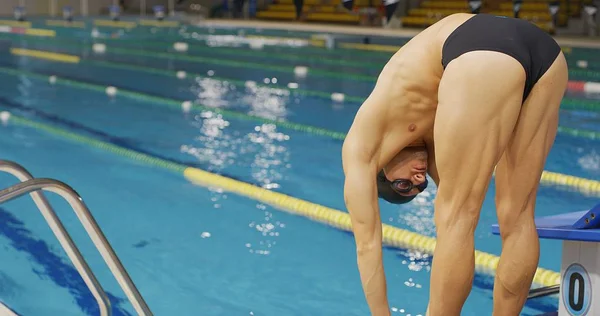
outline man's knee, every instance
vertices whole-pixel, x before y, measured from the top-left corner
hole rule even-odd
[[[496,205],[499,229],[502,239],[505,239],[516,231],[521,231],[524,226],[530,226],[534,225],[534,206],[531,194],[522,198],[496,197]]]
[[[483,197],[468,196],[463,198],[459,197],[451,199],[446,199],[439,196],[436,197],[434,221],[438,232],[438,237],[446,233],[473,234],[479,221],[480,211],[483,201]]]

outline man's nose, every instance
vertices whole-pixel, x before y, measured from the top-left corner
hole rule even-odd
[[[414,184],[417,185],[418,185],[426,181],[426,177],[424,173],[418,173],[413,176],[413,177],[416,183]]]

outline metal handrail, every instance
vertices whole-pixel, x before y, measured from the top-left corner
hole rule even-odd
[[[93,217],[84,203],[79,194],[66,184],[57,180],[40,178],[25,181],[8,188],[0,191],[0,204],[32,192],[42,190],[52,192],[58,194],[66,200],[74,210],[78,218],[82,224],[122,289],[138,314],[138,315],[151,316],[153,315],[150,309],[141,295],[125,269]]]
[[[110,302],[106,294],[92,271],[79,250],[43,194],[39,192],[32,192],[31,197],[45,219],[54,234],[58,240],[94,297],[99,305],[100,311],[100,315],[107,316],[111,314]],[[33,176],[25,169],[21,166],[13,162],[0,160],[0,171],[12,174],[22,182],[32,180]]]
[[[530,291],[528,295],[527,299],[531,299],[541,297],[543,297],[560,293],[560,284],[555,284],[557,285],[553,285],[535,289],[531,290]]]

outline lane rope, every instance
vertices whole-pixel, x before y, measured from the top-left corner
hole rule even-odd
[[[192,62],[205,63],[209,63],[217,65],[236,67],[241,67],[253,69],[263,69],[284,72],[293,72],[294,67],[279,66],[255,62],[245,62],[241,61],[210,57],[193,56],[170,53],[139,51],[130,49],[116,48],[113,47],[109,50],[121,54],[136,53],[140,56],[155,58],[166,58],[175,59]],[[377,75],[365,75],[349,73],[342,73],[330,71],[315,69],[317,67],[312,67],[309,72],[309,76],[312,74],[323,77],[343,79],[348,79],[365,82],[375,83],[377,79]],[[575,69],[569,69],[569,76],[577,76],[595,79],[595,81],[600,81],[600,72],[587,70]]]
[[[358,54],[367,56],[380,57],[387,59],[391,56],[386,53],[395,53],[408,39],[400,37],[396,39],[403,41],[402,45],[374,44],[366,44],[350,42],[340,42],[337,49],[341,51],[345,50],[355,55]],[[193,29],[193,33],[211,36],[219,34],[224,35],[231,36],[231,32],[227,30],[210,28],[184,24],[180,25],[178,21],[162,21],[148,20],[140,19],[139,25],[159,27],[169,27],[182,26],[181,30],[185,31],[175,36],[168,34],[174,39],[182,39],[181,35],[186,34],[188,39],[190,35],[184,32],[188,29]],[[597,58],[596,53],[582,48],[576,48],[575,52],[571,47],[561,46],[562,50],[567,56],[592,59]],[[318,54],[329,53],[331,51],[322,49],[323,45],[317,33],[310,36],[298,36],[289,39],[296,40],[317,41],[318,48],[314,47],[305,47],[304,49],[310,49]],[[115,27],[121,27],[130,29],[138,26],[127,21],[123,24],[109,20],[96,20],[94,24]],[[85,24],[79,25],[65,25],[62,20],[47,20],[45,25],[69,27],[85,27]],[[272,39],[286,40],[286,38],[281,36],[273,36],[257,35],[247,34],[245,38]],[[17,22],[10,20],[1,20],[4,24],[31,28],[31,22]],[[239,37],[244,37],[244,34],[238,34]]]
[[[246,114],[240,112],[210,107],[192,102],[192,108],[201,111],[208,111],[220,114],[226,117],[244,120],[255,121],[261,123],[273,124],[288,129],[307,133],[320,136],[325,136],[342,141],[345,137],[345,133],[337,132],[312,126],[279,120],[275,120]],[[181,104],[188,100],[178,100],[161,97],[118,88],[118,94],[129,98],[151,102],[174,109],[181,111]],[[103,93],[106,93],[106,86],[99,85],[88,83],[78,80],[73,80],[62,77],[54,77],[55,83],[64,85]],[[43,75],[27,71],[0,67],[0,72],[14,76],[23,75],[45,81],[49,80],[51,76]]]
[[[224,110],[206,106],[196,103],[192,103],[192,106],[204,111],[212,111],[230,117],[234,117],[238,119],[258,121],[262,123],[270,123],[282,127],[290,129],[328,137],[339,140],[345,139],[346,133],[333,131],[322,128],[279,120],[271,120],[250,115],[235,111]],[[176,71],[161,70],[153,68],[114,63],[103,61],[85,60],[84,63],[96,64],[103,66],[120,68],[170,76],[176,76]],[[594,140],[600,139],[600,132],[590,131],[564,127],[559,127],[558,133],[571,136],[588,138]],[[174,109],[180,110],[182,102],[186,100],[176,100],[152,96],[136,92],[125,90],[121,91],[133,97],[142,98],[146,98],[150,97],[157,102],[162,102]],[[85,87],[81,86],[82,82],[68,79],[63,77],[60,83],[101,91],[105,87],[91,84]],[[308,95],[314,95],[324,97],[324,93],[318,91],[314,91],[297,89],[299,93],[304,93]],[[245,85],[245,82],[238,80],[223,79],[241,87]],[[39,76],[38,79],[47,79],[44,75],[27,72],[31,76]],[[259,85],[264,88],[273,88],[265,85]],[[203,77],[197,74],[190,74],[190,75]],[[285,89],[280,86],[275,89]],[[213,79],[213,77],[205,77]]]
[[[47,60],[59,62],[70,63],[80,63],[80,57],[75,55],[64,54],[38,50],[34,50],[21,48],[11,48],[10,50],[11,54],[21,56],[32,57]]]
[[[334,139],[343,140],[346,134],[306,125],[257,117],[234,111],[212,108],[197,104],[192,104],[194,108],[203,111],[208,111],[220,114],[226,117],[278,125],[278,126],[298,131],[306,132],[314,135],[327,136]],[[600,181],[593,180],[554,172],[544,171],[541,178],[540,183],[550,185],[567,186],[582,193],[591,194],[596,194],[600,193]],[[171,107],[180,109],[182,102],[176,100],[145,94],[124,89],[119,89],[119,94],[133,99],[150,101],[160,105],[168,105]],[[64,84],[68,86],[82,88],[98,92],[106,92],[106,87],[89,83],[54,77],[56,83]],[[0,67],[0,72],[12,75],[26,75],[30,77],[48,81],[47,80],[51,77],[30,72]],[[575,134],[574,130],[566,129],[572,133]]]
[[[117,21],[101,19],[97,19],[93,21],[93,24],[97,26],[109,27],[120,28],[131,29],[136,27],[137,23],[136,22],[128,21]]]
[[[293,71],[293,67],[277,66],[268,64],[253,62],[244,62],[218,58],[185,55],[169,53],[153,52],[141,51],[122,48],[113,48],[110,50],[122,54],[137,53],[141,56],[157,58],[169,58],[183,60],[192,62],[209,63],[220,65],[238,67],[242,67],[254,69],[266,69],[275,71],[286,72]],[[311,69],[309,73],[325,77],[350,79],[360,81],[371,82],[375,82],[378,76],[372,75],[350,74],[346,73],[342,74],[335,72],[315,69]],[[569,76],[582,76],[588,78],[600,79],[600,72],[580,69],[569,69]]]
[[[582,110],[600,112],[600,101],[591,99],[582,99],[564,98],[561,104],[563,109],[574,110]],[[109,67],[127,69],[166,75],[171,75],[172,71],[165,70],[149,67],[138,66],[110,61],[100,61],[92,59],[86,59],[85,62],[99,64]],[[333,95],[329,92],[300,89],[293,89],[295,91],[308,95],[331,99]],[[344,100],[360,103],[364,102],[364,98],[356,96],[348,96],[346,94]],[[225,78],[220,79],[225,80],[241,86],[243,84],[240,80]],[[291,91],[292,89],[289,89],[280,85],[273,85],[269,86],[258,84],[256,86],[269,87],[274,87]],[[577,82],[569,83],[569,87],[573,90],[580,90]],[[581,83],[586,87],[600,87],[600,83]],[[593,131],[583,131],[576,136],[586,137],[586,135],[592,135]],[[126,54],[143,56],[145,55],[131,52]],[[202,76],[198,74],[191,74],[197,76]],[[592,138],[597,140],[597,137]]]
[[[199,45],[193,41],[191,43],[179,40],[179,42],[184,42],[189,45],[187,52],[191,52],[202,53],[209,52],[223,55],[257,57],[262,57],[272,59],[276,59],[291,62],[303,62],[308,61],[331,65],[370,69],[383,66],[384,62],[360,61],[362,62],[344,60],[338,57],[336,58],[313,55],[305,55],[301,56],[288,54],[275,54],[272,52],[262,50],[240,50],[239,48]],[[101,43],[114,47],[128,49],[146,50],[148,48],[154,48],[153,52],[169,52],[169,50],[177,40],[167,41],[146,41],[142,43],[138,41],[134,42],[127,42],[121,39],[109,38],[102,38],[94,41],[93,43]],[[84,42],[62,38],[51,40],[41,38],[27,39],[31,41],[60,43],[66,46],[79,47],[93,44],[90,42]]]
[[[106,67],[129,70],[163,75],[171,77],[176,77],[177,71],[166,70],[152,67],[128,64],[105,60],[83,59],[82,63],[94,64]],[[584,99],[564,98],[561,104],[561,108],[567,110],[582,110],[594,112],[600,112],[600,100],[588,99]],[[276,84],[271,84],[267,85],[256,82],[256,87],[267,88],[273,88],[286,90],[291,93],[294,92],[305,95],[318,97],[326,99],[331,99],[331,93],[329,92],[296,88],[292,89],[288,87]],[[239,87],[244,87],[248,81],[238,80],[238,79],[213,76],[207,76],[195,73],[188,74],[195,77],[208,78],[215,80],[226,81],[234,84]],[[345,95],[345,101],[360,103],[365,101],[364,97]]]
[[[341,59],[329,59],[325,57],[305,58],[300,60],[294,56],[256,51],[246,51],[237,49],[213,47],[207,46],[193,45],[188,51],[210,52],[234,56],[266,57],[284,60],[294,62],[309,61],[338,66],[363,67],[370,69],[383,67],[385,63],[365,62],[348,62]],[[124,55],[142,56],[153,58],[171,58],[176,56],[183,60],[194,62],[208,62],[201,59],[209,57],[183,55],[166,52],[148,51],[136,49],[111,46],[110,51],[117,51]],[[583,91],[593,93],[600,92],[600,83],[595,82],[569,81],[568,90],[579,91]],[[575,76],[591,78],[600,80],[600,72],[577,69],[570,69],[570,76]],[[33,41],[50,41],[58,43],[64,43],[60,46],[80,47],[87,44],[82,44],[73,40],[36,38],[34,39],[27,39]],[[359,81],[370,81],[375,82],[377,76],[371,75],[349,74],[345,74],[344,77],[353,78]],[[312,69],[308,72],[329,77],[339,78],[340,74],[334,72],[317,70]],[[236,61],[237,65],[244,65],[251,68],[262,68],[269,65],[250,62]],[[279,66],[272,66],[271,70],[284,72],[288,72],[290,68]],[[148,44],[152,46],[160,46],[166,49],[170,47],[167,43],[162,44],[152,43]],[[102,39],[103,42],[122,42],[122,40],[114,39]],[[218,61],[207,61],[215,63],[224,62],[226,66],[228,60],[220,59],[214,59]],[[597,101],[593,103],[600,106],[600,102]],[[135,44],[139,46],[139,42]]]
[[[9,122],[43,131],[75,142],[82,143],[97,148],[150,165],[172,171],[181,175],[193,183],[205,187],[216,187],[272,206],[278,209],[316,221],[344,231],[352,232],[350,217],[348,213],[259,187],[199,169],[167,161],[85,136],[73,133],[67,130],[27,119],[13,114]],[[383,243],[388,246],[417,250],[432,255],[436,244],[436,239],[383,223]],[[476,250],[475,255],[475,265],[478,272],[494,276],[499,260],[499,256]],[[534,278],[534,282],[542,286],[550,286],[560,282],[560,273],[542,268],[537,268]]]
[[[234,67],[239,67],[253,69],[268,70],[289,73],[294,73],[295,66],[282,66],[253,62],[252,63],[235,60],[210,57],[184,55],[171,53],[151,52],[111,47],[109,52],[112,52],[124,55],[135,53],[135,55],[152,58],[166,58],[196,63],[209,63],[215,65]],[[351,74],[315,69],[312,67],[308,73],[324,77],[340,79],[349,79],[366,82],[375,82],[376,77],[369,75]]]
[[[77,28],[84,29],[87,27],[86,26],[85,22],[81,21],[75,21],[55,20],[46,20],[45,23],[48,26],[56,27],[73,28]]]

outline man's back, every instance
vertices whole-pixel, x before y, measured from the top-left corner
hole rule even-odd
[[[390,83],[387,93],[392,94],[391,98],[398,100],[398,106],[404,110],[408,107],[434,107],[437,102],[437,90],[443,73],[442,60],[442,48],[447,37],[461,24],[474,15],[468,14],[453,14],[432,25],[411,39],[397,52],[391,58],[383,69],[379,77],[379,82],[387,86],[386,82]]]

